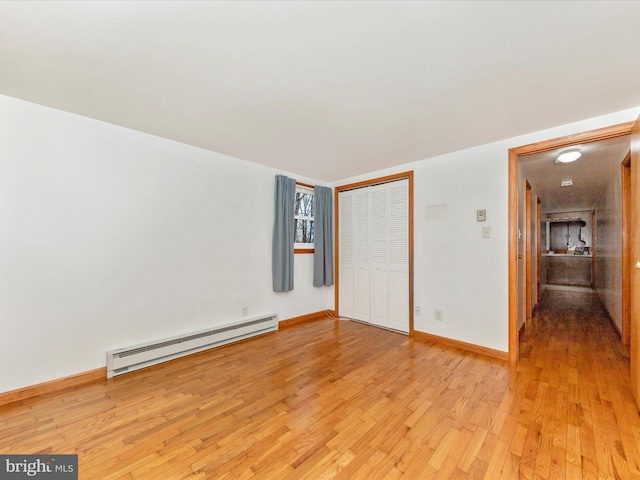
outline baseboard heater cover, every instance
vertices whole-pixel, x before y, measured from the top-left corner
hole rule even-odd
[[[251,337],[278,330],[278,317],[276,313],[249,318],[237,322],[216,326],[212,328],[193,332],[124,348],[115,349],[107,352],[107,379],[119,375],[184,356]]]

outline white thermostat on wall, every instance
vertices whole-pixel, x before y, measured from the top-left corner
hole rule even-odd
[[[486,221],[486,210],[484,209],[480,210],[477,210],[477,221],[480,222]]]

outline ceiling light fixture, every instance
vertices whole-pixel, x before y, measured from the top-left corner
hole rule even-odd
[[[573,184],[572,180],[565,180],[561,182],[561,186],[564,187],[568,186],[572,186]]]
[[[560,153],[556,159],[556,163],[570,163],[575,161],[581,157],[581,152],[577,150],[570,150]]]

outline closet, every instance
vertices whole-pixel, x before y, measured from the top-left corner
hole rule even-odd
[[[409,182],[407,178],[339,192],[339,293],[339,315],[382,327],[409,333]]]

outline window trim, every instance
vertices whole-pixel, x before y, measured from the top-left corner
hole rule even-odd
[[[314,245],[312,244],[295,243],[294,241],[294,254],[311,254],[315,253],[315,248],[308,245]],[[314,186],[312,185],[300,182],[296,182],[296,193],[303,190],[311,190],[311,192],[304,192],[314,195],[314,201],[315,203]],[[307,219],[315,222],[315,217],[297,217],[300,218]],[[302,187],[302,189],[298,190],[298,187]]]

